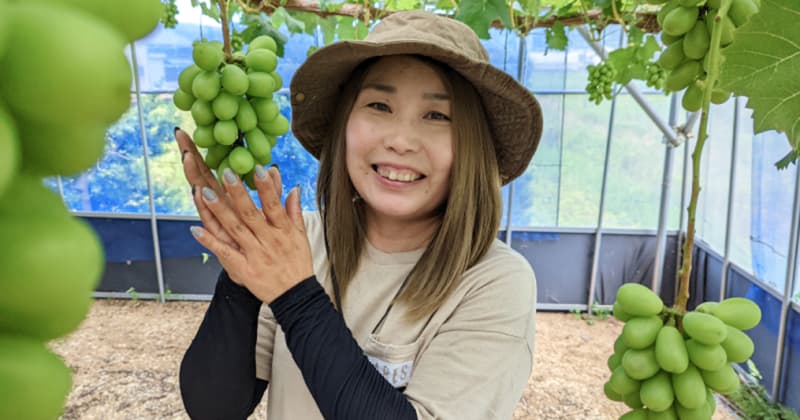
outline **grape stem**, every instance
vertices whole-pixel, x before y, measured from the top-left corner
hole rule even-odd
[[[230,36],[230,31],[228,21],[228,16],[227,0],[218,0],[220,11],[220,20],[222,27],[223,42],[224,46],[224,51],[226,62],[230,62],[232,56]]]
[[[692,267],[693,248],[695,236],[695,225],[696,211],[700,189],[699,178],[702,151],[707,138],[710,102],[713,88],[719,75],[720,57],[720,49],[722,30],[721,19],[726,16],[733,0],[723,0],[714,21],[709,52],[709,67],[703,94],[702,109],[698,138],[692,156],[693,169],[691,194],[688,209],[687,237],[683,247],[683,257],[682,266],[679,272],[679,291],[674,308],[682,313],[685,313],[690,294],[689,289],[690,278]]]

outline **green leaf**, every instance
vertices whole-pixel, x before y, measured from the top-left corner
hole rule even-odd
[[[732,91],[735,95],[748,97],[747,107],[753,110],[754,133],[758,133],[773,130],[785,133],[793,150],[800,151],[800,78],[797,73],[800,68],[800,27],[797,23],[800,18],[800,3],[796,0],[763,0],[761,10],[751,17],[749,21],[736,30],[734,42],[722,51],[724,58],[720,73],[720,84],[723,89]]]
[[[353,24],[353,18],[340,16],[339,21],[337,28],[337,33],[339,40],[349,40],[355,38],[355,28]]]
[[[208,260],[209,258],[209,254],[205,252],[202,252],[202,263],[205,264]]]
[[[504,26],[508,28],[512,27],[508,6],[504,0],[462,0],[459,4],[460,9],[455,18],[463,22],[472,28],[480,38],[489,40],[490,36],[488,31],[491,26],[493,21],[497,19],[501,20]]]
[[[419,8],[419,0],[391,0],[386,3],[386,10],[390,10],[394,11],[399,10],[413,10]],[[448,6],[452,8],[452,3],[448,2]]]
[[[299,12],[293,15],[304,24],[305,32],[310,35],[314,34],[316,28],[319,24],[320,19],[317,14],[312,13],[308,12]]]
[[[305,31],[305,26],[304,22],[300,20],[289,14],[287,10],[282,7],[278,7],[275,11],[271,17],[272,23],[274,28],[278,29],[285,23],[288,30],[292,33],[301,33]]]
[[[546,33],[546,40],[548,51],[549,49],[560,50],[565,50],[567,46],[568,42],[568,38],[566,32],[566,28],[560,21],[556,21],[551,28],[547,28]]]
[[[792,150],[786,155],[782,159],[775,163],[776,168],[779,170],[783,170],[787,168],[791,164],[796,163],[797,158],[800,157],[800,153],[796,150]]]
[[[335,16],[330,16],[326,18],[319,20],[319,25],[322,30],[323,36],[323,40],[325,45],[332,43],[335,38],[337,22]]]
[[[355,30],[355,38],[359,40],[363,40],[365,38],[369,31],[369,29],[363,20],[359,20],[356,25]]]

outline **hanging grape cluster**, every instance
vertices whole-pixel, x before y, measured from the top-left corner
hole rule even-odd
[[[215,169],[221,183],[224,168],[229,168],[244,178],[250,188],[255,189],[253,178],[255,165],[268,165],[271,161],[271,150],[276,144],[277,137],[289,132],[289,122],[279,111],[279,106],[273,99],[273,93],[282,87],[282,80],[276,69],[278,60],[276,53],[277,45],[271,37],[263,35],[251,40],[246,54],[236,53],[230,59],[226,59],[222,43],[215,41],[198,41],[193,46],[193,63],[179,74],[179,87],[173,97],[176,107],[190,112],[197,126],[192,137],[196,145],[206,151],[205,162],[209,168]]]
[[[664,68],[657,63],[652,62],[648,62],[646,66],[647,77],[646,81],[646,85],[655,89],[660,90],[664,89],[664,84],[666,79],[667,73]]]
[[[178,25],[177,17],[179,10],[175,0],[165,0],[163,3],[163,14],[160,21],[165,28],[174,28]]]
[[[712,28],[722,0],[668,0],[662,7],[657,16],[658,23],[662,26],[662,42],[667,46],[658,59],[658,63],[670,72],[664,83],[665,90],[674,92],[686,89],[681,104],[688,111],[693,112],[701,109],[703,93],[707,88],[705,81],[709,66],[709,56]],[[721,48],[729,45],[734,39],[734,30],[745,23],[760,8],[760,0],[733,0],[728,12],[719,22],[722,27]],[[714,85],[712,92],[712,103],[719,104],[726,102],[731,93]]]
[[[596,65],[587,66],[589,83],[586,87],[586,91],[588,92],[590,101],[599,104],[604,99],[611,99],[613,91],[613,84],[616,77],[616,71],[613,66],[606,62],[602,62]]]
[[[71,215],[59,195],[43,185],[43,178],[54,175],[71,176],[89,169],[100,159],[104,150],[106,129],[130,107],[131,69],[124,52],[126,45],[153,31],[163,11],[159,0],[142,0],[121,5],[108,0],[43,0],[15,1],[0,0],[0,237],[5,245],[0,256],[0,419],[56,419],[61,415],[71,384],[71,372],[61,359],[48,349],[47,342],[74,331],[87,314],[91,304],[91,295],[101,278],[105,263],[102,243],[87,223]]]
[[[633,410],[619,418],[624,420],[649,419],[688,419],[709,420],[716,409],[713,391],[728,395],[738,390],[741,381],[731,364],[746,362],[754,352],[754,342],[742,331],[754,328],[761,320],[761,310],[755,303],[745,298],[734,297],[718,302],[705,302],[692,311],[681,315],[665,308],[661,299],[649,289],[639,284],[629,283],[619,287],[613,309],[615,317],[625,323],[622,333],[614,344],[614,352],[607,361],[612,376],[604,386],[604,392],[609,399],[622,402]]]

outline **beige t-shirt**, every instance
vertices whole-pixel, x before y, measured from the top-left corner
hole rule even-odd
[[[360,268],[347,291],[343,312],[347,326],[376,369],[397,388],[406,387],[404,393],[415,409],[419,419],[466,420],[510,419],[532,371],[535,324],[536,285],[534,273],[526,259],[501,241],[495,240],[487,254],[464,274],[462,283],[432,317],[415,324],[407,323],[402,316],[403,305],[394,305],[377,334],[372,333],[401,284],[424,250],[398,253],[384,253],[367,242]],[[322,416],[286,344],[285,336],[267,305],[263,304],[260,311],[256,349],[256,373],[258,378],[269,381],[267,410],[269,420],[323,420]],[[304,218],[314,260],[315,274],[329,296],[333,296],[331,282],[326,269],[327,260],[319,212],[305,212]]]

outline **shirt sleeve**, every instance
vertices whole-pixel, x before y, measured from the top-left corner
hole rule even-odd
[[[497,265],[502,267],[481,285],[470,290],[419,357],[405,393],[416,409],[419,420],[477,420],[510,419],[528,382],[532,370],[534,345],[536,288],[534,273],[530,265],[520,257]]]
[[[196,335],[183,357],[179,375],[181,396],[186,410],[192,419],[246,419],[260,402],[269,382],[256,377],[255,357],[258,316],[262,302],[245,288],[234,283],[223,269],[218,279],[214,295]]]
[[[390,420],[416,420],[417,416],[414,409],[402,392],[391,386],[372,366],[347,327],[340,313],[336,310],[315,276],[311,276],[295,286],[270,303],[271,310],[285,334],[287,346],[301,372],[311,394],[325,419],[332,420],[363,420],[380,418]]]

